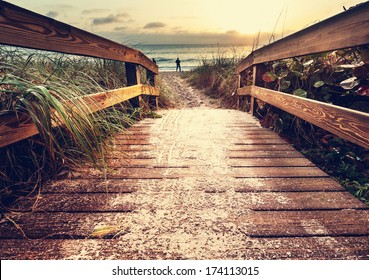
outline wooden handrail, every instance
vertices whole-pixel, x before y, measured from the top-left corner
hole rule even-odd
[[[0,43],[10,45],[37,49],[79,55],[109,59],[138,64],[144,67],[154,73],[158,75],[158,66],[143,54],[139,51],[117,43],[80,29],[64,23],[33,12],[6,2],[1,0],[0,5]]]
[[[237,65],[237,74],[245,70],[256,64],[293,57],[301,56],[311,54],[364,45],[369,43],[369,2],[366,2],[346,11],[309,27],[277,41],[259,49],[253,52]]]
[[[348,140],[365,148],[369,148],[369,114],[341,107],[329,104],[276,91],[256,86],[247,86],[237,90],[238,95],[249,95],[254,97],[294,115],[326,130],[344,139]]]
[[[262,63],[274,61],[288,58],[365,45],[369,44],[369,2],[365,2],[337,15],[268,45],[253,52],[238,64],[236,71],[240,75],[239,82],[239,88],[237,92],[239,96],[251,95],[251,109],[250,111],[253,115],[254,107],[254,98],[259,99],[265,102],[301,118],[326,130],[344,139],[368,149],[369,147],[369,114],[329,104],[259,87],[262,84],[260,78],[264,68]],[[245,86],[243,79],[246,73],[251,73],[252,66],[253,78],[252,86]]]
[[[143,94],[153,96],[159,96],[159,89],[150,86],[139,84],[141,85],[136,85],[109,91],[88,95],[81,97],[83,100],[83,106],[87,106],[90,114],[122,102],[139,96]],[[38,134],[38,130],[28,113],[16,113],[15,112],[0,117],[0,148]]]
[[[16,46],[56,52],[115,60],[125,62],[127,87],[89,95],[82,97],[84,104],[89,105],[88,111],[92,113],[125,101],[130,100],[136,106],[139,102],[138,96],[147,95],[151,98],[155,98],[156,104],[159,91],[155,86],[155,77],[158,73],[158,66],[143,54],[139,51],[106,39],[96,35],[66,24],[19,7],[1,0],[0,5],[0,44]],[[24,112],[14,112],[0,117],[0,147],[4,147],[8,145],[38,134],[37,128],[28,114]],[[141,84],[140,77],[139,65],[145,68],[148,81],[151,86]]]

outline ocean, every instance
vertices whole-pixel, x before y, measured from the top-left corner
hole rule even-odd
[[[133,47],[138,49],[151,59],[155,59],[159,67],[159,71],[176,71],[176,62],[177,57],[180,58],[182,71],[188,71],[200,65],[203,60],[211,60],[220,57],[224,57],[231,58],[235,57],[240,58],[247,56],[251,50],[251,46],[230,45],[210,44],[170,44],[162,45],[157,44],[153,45],[137,45]]]

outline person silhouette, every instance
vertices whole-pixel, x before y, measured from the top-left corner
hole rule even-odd
[[[177,70],[181,71],[181,65],[180,64],[181,62],[177,56],[176,62],[175,60],[176,64],[176,71],[179,71]]]

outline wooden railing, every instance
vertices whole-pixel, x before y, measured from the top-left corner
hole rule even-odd
[[[237,92],[239,96],[251,96],[250,111],[254,115],[255,99],[259,99],[309,122],[345,139],[366,148],[369,148],[369,114],[317,101],[299,97],[261,87],[261,76],[263,73],[263,63],[294,57],[353,47],[357,47],[369,44],[369,1],[351,9],[291,35],[255,51],[239,63],[237,67],[237,72],[239,75],[239,88]],[[246,85],[245,81],[247,75],[252,76],[252,85]]]
[[[88,95],[87,101],[93,103],[95,111],[104,109],[127,100],[131,100],[135,98],[136,105],[143,94],[151,97],[150,103],[157,104],[157,97],[160,91],[155,86],[155,78],[158,73],[158,66],[154,63],[141,52],[69,25],[27,10],[1,0],[0,5],[0,44],[30,48],[84,56],[115,60],[125,62],[127,87],[109,91]],[[0,117],[0,148],[35,135],[38,134],[36,127],[27,114],[12,114]],[[139,66],[142,66],[146,71],[147,80],[150,85],[145,85],[141,84],[141,80]]]

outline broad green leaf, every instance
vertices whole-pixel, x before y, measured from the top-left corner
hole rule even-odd
[[[318,88],[324,85],[325,83],[324,82],[320,80],[320,81],[315,82],[314,85],[315,88]]]
[[[304,90],[300,88],[301,89],[297,89],[293,91],[293,95],[306,98],[307,96],[307,92]]]
[[[282,79],[280,82],[280,89],[283,90],[284,90],[290,87],[291,83],[292,82]]]
[[[341,82],[340,85],[343,89],[349,90],[354,88],[355,86],[359,85],[359,82],[357,78],[356,77],[353,77],[349,78]]]
[[[267,72],[263,74],[262,77],[263,81],[267,82],[271,82],[275,81],[278,77],[272,72]]]

